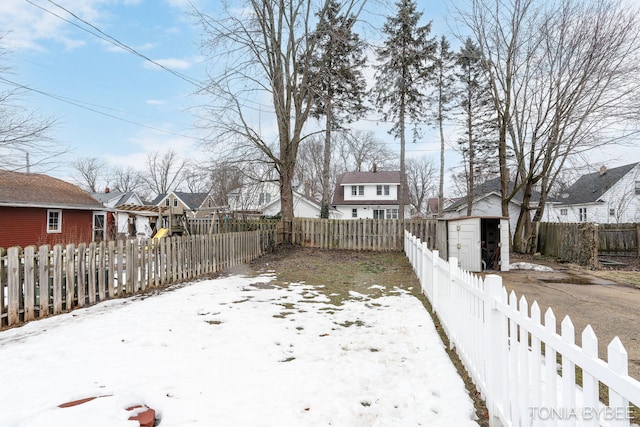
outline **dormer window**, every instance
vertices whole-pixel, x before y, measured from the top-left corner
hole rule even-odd
[[[364,196],[364,185],[361,185],[357,186],[351,186],[351,195],[354,196]]]
[[[638,180],[636,181],[635,182],[635,193],[636,195],[640,195],[640,181]]]
[[[377,185],[376,190],[378,196],[384,195],[387,196],[389,195],[390,187],[389,185]]]

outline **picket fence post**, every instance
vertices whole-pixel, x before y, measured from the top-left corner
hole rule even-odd
[[[489,423],[491,427],[502,425],[499,416],[501,406],[505,397],[503,388],[505,364],[504,355],[506,330],[503,329],[504,321],[503,316],[497,308],[498,303],[503,303],[502,298],[503,289],[502,278],[497,275],[487,275],[484,281],[484,304],[485,332],[484,334],[488,341],[488,345],[485,346],[486,352],[484,356],[487,369],[486,386],[487,390],[485,398],[489,414]]]

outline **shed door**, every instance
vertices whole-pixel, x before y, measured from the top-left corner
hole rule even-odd
[[[480,218],[470,218],[448,222],[449,257],[457,257],[460,267],[468,271],[475,272],[481,271],[481,250],[480,227]]]

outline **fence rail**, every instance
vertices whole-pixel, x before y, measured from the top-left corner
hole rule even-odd
[[[608,345],[608,363],[598,358],[597,338],[589,325],[582,333],[582,347],[576,345],[574,327],[568,315],[562,320],[559,335],[554,312],[548,308],[542,324],[540,309],[536,301],[530,306],[524,297],[518,299],[515,293],[507,294],[500,276],[490,274],[484,279],[458,268],[457,259],[442,260],[436,251],[429,250],[426,244],[407,232],[405,236],[405,252],[418,276],[424,294],[428,298],[448,337],[477,387],[487,402],[491,424],[517,427],[569,425],[594,426],[630,426],[630,402],[640,407],[640,382],[628,376],[628,360],[626,351],[617,337]],[[602,383],[608,390],[608,403],[600,402],[599,387]],[[576,371],[582,378],[576,385]]]
[[[127,296],[142,290],[167,285],[217,272],[234,265],[247,262],[263,254],[267,248],[274,244],[275,231],[263,230],[232,233],[192,236],[177,236],[160,239],[134,240],[122,240],[87,244],[48,246],[0,249],[0,327],[18,325],[25,322],[113,298]]]

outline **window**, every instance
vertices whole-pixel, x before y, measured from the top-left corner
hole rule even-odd
[[[614,208],[610,208],[609,211],[609,216],[615,216],[615,210]]]
[[[167,199],[165,199],[165,206],[168,206],[166,207],[170,206],[170,201],[167,197]]]
[[[373,212],[373,219],[384,219],[385,215],[385,211],[383,210],[374,209]]]
[[[47,225],[47,233],[62,233],[62,223],[61,225],[62,217],[62,210],[51,210],[51,209],[47,211],[48,220]]]
[[[357,211],[359,211],[355,208],[353,208],[352,211],[352,218],[357,218]]]
[[[635,181],[635,193],[636,195],[640,195],[640,181]]]
[[[565,215],[565,217],[568,213],[568,209],[564,208],[562,209],[560,209],[560,213],[561,215]]]
[[[354,196],[363,196],[364,194],[364,186],[362,185],[358,186],[352,186],[351,189],[351,195]]]
[[[376,190],[377,195],[383,195],[388,196],[389,194],[389,185],[377,185]]]
[[[587,208],[579,208],[579,221],[582,222],[586,222],[587,220]]]
[[[179,199],[175,198],[173,200],[173,207],[178,207],[178,200]]]
[[[105,213],[94,213],[93,230],[93,241],[101,241],[105,240]]]
[[[389,219],[398,219],[398,209],[396,208],[394,209],[387,209],[386,212],[386,218]]]

